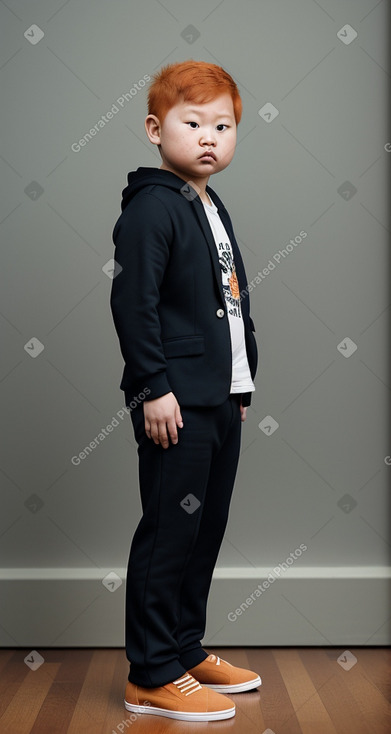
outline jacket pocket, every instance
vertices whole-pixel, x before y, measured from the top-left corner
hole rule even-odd
[[[173,337],[172,338],[162,339],[162,345],[165,356],[169,358],[174,357],[189,356],[203,354],[205,351],[204,335],[199,335],[197,336]]]

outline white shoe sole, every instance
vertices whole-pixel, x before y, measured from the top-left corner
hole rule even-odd
[[[235,705],[231,708],[223,710],[206,712],[189,712],[175,711],[163,708],[152,706],[143,706],[129,703],[124,699],[125,708],[129,711],[140,714],[148,714],[164,716],[169,718],[187,721],[209,721],[225,719],[233,717],[235,714]]]
[[[235,693],[244,692],[260,686],[262,683],[261,679],[258,675],[255,679],[239,684],[226,685],[218,684],[214,684],[202,683],[202,685],[214,690],[215,691],[221,693]]]

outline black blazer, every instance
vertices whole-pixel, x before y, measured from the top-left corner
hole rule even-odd
[[[150,400],[172,391],[181,406],[217,406],[229,396],[232,368],[231,338],[217,251],[213,235],[200,198],[186,182],[171,172],[155,168],[139,168],[128,174],[128,186],[123,190],[122,212],[113,230],[115,267],[110,300],[111,309],[125,364],[120,389],[124,390],[126,406],[147,387],[150,391],[145,399]],[[246,290],[247,278],[228,212],[215,192],[207,185],[207,192],[216,205],[231,242],[241,296],[241,307],[244,324],[246,348],[251,376],[255,376],[258,360],[254,325],[249,313],[249,295]],[[242,405],[250,405],[252,392],[242,395]]]

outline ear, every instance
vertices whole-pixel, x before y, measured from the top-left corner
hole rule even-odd
[[[160,141],[161,127],[159,119],[154,115],[151,114],[146,117],[145,122],[145,127],[147,135],[151,143],[159,145]]]

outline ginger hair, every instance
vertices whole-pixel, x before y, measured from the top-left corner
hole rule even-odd
[[[240,121],[242,113],[242,103],[238,88],[232,77],[220,66],[202,61],[191,60],[169,64],[161,68],[154,76],[148,92],[148,114],[154,114],[162,123],[168,111],[179,102],[183,101],[198,104],[209,102],[221,94],[229,93],[232,99],[235,119],[237,126]]]

